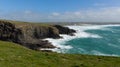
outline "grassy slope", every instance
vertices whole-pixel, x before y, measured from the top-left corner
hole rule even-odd
[[[50,53],[44,52],[34,51],[26,48],[17,44],[8,42],[0,41],[0,67],[119,67],[120,65],[120,58],[115,57],[111,57],[97,56],[82,55],[78,54],[80,55],[70,54],[66,54]],[[28,24],[28,23],[24,22],[20,23],[22,22],[16,21],[10,21],[10,22],[14,23],[19,26],[23,26]],[[37,25],[45,26],[49,26],[49,24],[35,23]],[[29,23],[29,24],[33,24],[34,23]],[[3,21],[5,21],[4,19]]]
[[[44,52],[34,51],[26,48],[14,43],[8,42],[0,41],[0,67],[119,67],[120,65],[120,58],[114,57],[109,57],[97,56],[81,55],[66,54],[50,53]]]

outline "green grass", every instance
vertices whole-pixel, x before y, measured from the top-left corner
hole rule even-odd
[[[0,67],[119,67],[120,65],[120,58],[118,57],[111,57],[97,56],[83,55],[77,54],[79,55],[75,54],[61,54],[49,52],[50,53],[46,52],[43,52],[31,50],[29,49],[14,43],[2,41],[0,41]]]
[[[120,57],[113,57],[97,56],[88,55],[74,54],[64,54],[49,52],[44,52],[31,50],[29,49],[14,43],[2,41],[0,41],[0,67],[120,67]],[[47,27],[51,25],[50,24],[36,23],[31,23],[15,21],[8,21],[15,24],[21,27],[25,25],[39,25]],[[8,20],[4,20],[2,21],[6,21]]]

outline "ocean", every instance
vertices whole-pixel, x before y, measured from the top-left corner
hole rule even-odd
[[[53,45],[58,47],[59,48],[51,49],[50,50],[60,53],[76,54],[82,54],[95,55],[110,56],[120,56],[120,25],[112,25],[114,24],[110,25],[111,24],[107,25],[87,25],[75,26],[77,25],[73,26],[65,26],[68,27],[71,29],[73,29],[77,31],[75,34],[74,32],[75,36],[63,35],[59,35],[63,37],[62,39],[54,39],[49,38],[45,39],[47,40],[53,44]]]

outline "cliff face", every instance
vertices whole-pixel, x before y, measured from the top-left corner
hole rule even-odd
[[[50,43],[48,41],[44,41],[41,39],[48,38],[62,38],[58,35],[61,34],[70,34],[75,32],[75,31],[66,27],[64,27],[57,25],[52,26],[54,25],[43,26],[45,25],[40,25],[28,24],[30,23],[23,25],[25,24],[21,25],[17,25],[17,26],[11,23],[3,21],[0,21],[0,40],[10,41],[21,44],[22,45],[31,49],[38,50],[42,48],[55,48],[55,46],[54,46]]]
[[[61,34],[74,35],[72,34],[76,32],[76,31],[72,29],[67,28],[69,27],[65,27],[58,25],[53,25],[53,27],[56,27],[59,31],[60,35]]]
[[[37,50],[43,48],[55,48],[55,46],[54,46],[50,43],[48,41],[44,41],[41,39],[48,38],[60,38],[58,29],[55,28],[50,26],[45,26],[33,25],[29,24],[21,27],[18,28],[22,30],[22,35],[20,39],[21,42],[20,43],[25,46],[31,49],[33,49]]]
[[[20,29],[15,28],[15,25],[11,24],[12,23],[0,21],[0,40],[11,41],[15,42],[19,41],[19,36],[22,34]]]
[[[37,26],[39,27],[34,27],[34,33],[35,37],[39,39],[46,38],[60,38],[59,34],[59,30],[53,27],[43,27],[45,26],[41,27],[43,26]]]

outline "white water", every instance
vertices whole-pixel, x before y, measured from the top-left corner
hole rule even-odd
[[[120,26],[120,25],[87,25],[85,26],[65,26],[68,27],[71,29],[73,29],[77,31],[77,32],[73,34],[76,36],[63,35],[64,34],[59,35],[63,37],[64,38],[58,39],[47,38],[44,40],[47,40],[53,44],[55,46],[59,48],[51,49],[42,49],[45,50],[50,50],[60,53],[64,53],[68,50],[74,47],[70,46],[71,45],[63,45],[64,43],[70,40],[78,38],[102,38],[102,37],[96,34],[93,34],[85,32],[85,30],[88,30],[93,29],[91,30],[98,29],[103,29],[101,30],[108,29],[104,27],[115,26]],[[95,52],[94,50],[94,54],[95,53],[98,55],[106,55],[99,52]]]

